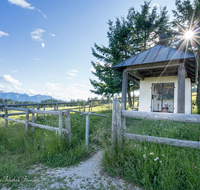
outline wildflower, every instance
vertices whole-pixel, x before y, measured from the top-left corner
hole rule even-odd
[[[144,159],[146,156],[144,153],[143,155]]]
[[[154,159],[154,161],[157,161],[157,159]]]
[[[157,161],[159,158],[160,157],[156,157]]]
[[[162,163],[161,159],[159,162]]]
[[[145,150],[148,148],[144,147]]]
[[[150,155],[154,155],[153,151],[152,153],[151,151]]]
[[[162,156],[164,157],[166,155],[163,154]]]

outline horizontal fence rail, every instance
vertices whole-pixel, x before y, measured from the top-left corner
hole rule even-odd
[[[194,141],[180,140],[169,138],[155,137],[153,136],[141,135],[126,133],[125,132],[125,137],[132,140],[136,140],[142,142],[147,142],[161,144],[169,145],[173,146],[186,147],[200,149],[200,142]]]
[[[123,118],[124,117],[135,118],[142,119],[159,120],[175,121],[184,122],[196,123],[200,123],[200,115],[185,114],[173,113],[163,113],[149,112],[145,112],[141,111],[135,112],[122,110],[121,113]]]
[[[183,122],[196,123],[200,123],[200,115],[185,114],[167,113],[161,113],[149,112],[137,111],[139,112],[133,111],[129,111],[123,110],[123,104],[122,107],[122,111],[120,108],[120,104],[118,100],[114,99],[113,101],[112,130],[112,148],[117,139],[120,151],[122,147],[123,138],[127,138],[131,140],[135,140],[143,142],[144,141],[152,143],[162,144],[174,146],[185,147],[200,149],[200,143],[199,141],[195,141],[181,140],[169,138],[158,137],[143,135],[134,134],[126,133],[126,122],[125,117],[141,119],[159,120],[174,121]]]
[[[105,117],[109,117],[109,116],[98,114],[91,112],[78,111],[70,109],[63,110],[59,110],[56,108],[57,111],[53,110],[49,111],[46,111],[44,106],[44,110],[35,110],[35,108],[30,109],[28,108],[24,108],[8,107],[8,105],[7,105],[3,107],[5,110],[5,114],[1,114],[0,117],[3,117],[1,118],[5,119],[5,126],[8,127],[8,120],[24,124],[26,133],[28,133],[29,126],[32,126],[32,132],[34,132],[35,128],[36,127],[52,131],[54,131],[58,132],[60,137],[62,138],[62,134],[63,132],[66,133],[66,140],[71,143],[71,131],[70,116],[70,112],[80,113],[80,117],[82,115],[86,115],[86,131],[85,136],[86,148],[88,151],[89,141],[89,120],[90,115]],[[44,125],[35,123],[35,114],[44,114],[44,119],[46,114],[49,115],[59,116],[59,126],[58,128]],[[26,114],[26,120],[24,121],[8,118],[8,116],[20,115],[21,114]],[[25,111],[22,113],[16,113],[8,114],[8,110],[23,111]],[[63,129],[63,115],[65,118],[65,125],[66,129]],[[30,123],[29,119],[29,115],[32,114],[32,118]],[[91,110],[92,112],[92,107]]]

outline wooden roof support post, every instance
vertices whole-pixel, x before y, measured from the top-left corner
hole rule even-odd
[[[186,74],[185,69],[185,67],[182,63],[178,68],[178,94],[177,109],[177,113],[185,113],[185,72]]]
[[[122,97],[121,108],[122,110],[126,110],[127,95],[127,91],[128,81],[128,73],[125,69],[123,72],[122,88]]]

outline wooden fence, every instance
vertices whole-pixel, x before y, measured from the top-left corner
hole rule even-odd
[[[51,111],[39,110],[35,110],[33,107],[32,109],[26,108],[20,108],[10,107],[4,106],[5,112],[5,114],[1,114],[0,117],[4,118],[5,120],[5,126],[8,127],[8,120],[24,124],[26,133],[28,133],[29,127],[30,126],[32,126],[32,132],[34,132],[36,127],[53,131],[57,131],[59,134],[59,135],[61,139],[63,135],[61,134],[65,133],[66,135],[66,140],[71,143],[71,131],[70,116],[70,112],[76,112],[81,113],[80,116],[85,115],[86,115],[86,131],[85,136],[86,148],[88,151],[89,139],[89,119],[90,115],[94,115],[103,117],[107,117],[109,116],[98,114],[97,114],[90,112],[85,112],[73,110],[69,110],[63,111],[64,110]],[[45,116],[45,114],[57,116],[59,116],[59,128],[49,126],[38,124],[35,123],[35,114],[44,114],[44,118]],[[18,120],[10,118],[7,116],[20,115],[22,114],[26,114],[26,118],[25,121]],[[22,113],[18,113],[20,114],[15,113],[11,114],[8,114],[8,110],[25,111]],[[63,129],[63,116],[65,116],[65,129]],[[32,114],[32,118],[30,123],[29,119],[29,115]]]
[[[171,146],[188,147],[193,148],[200,149],[200,142],[196,141],[179,140],[170,138],[166,138],[150,136],[134,134],[126,133],[126,117],[133,118],[145,119],[158,120],[176,121],[180,122],[199,123],[200,123],[200,115],[185,114],[165,113],[150,112],[134,111],[128,111],[124,110],[124,106],[123,103],[120,109],[120,104],[118,100],[114,99],[113,102],[112,123],[112,148],[117,140],[119,147],[119,149],[122,149],[123,144],[123,138],[127,138],[133,140],[144,141],[152,143],[171,145]]]

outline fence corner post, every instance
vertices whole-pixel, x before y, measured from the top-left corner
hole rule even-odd
[[[63,123],[62,110],[59,110],[59,135],[62,139],[62,135]]]
[[[90,121],[89,111],[88,114],[86,116],[86,127],[85,140],[86,146],[86,150],[88,150],[89,142],[89,119]]]
[[[70,111],[68,110],[66,110],[65,120],[66,128],[66,140],[71,143],[71,130],[70,115]]]
[[[116,142],[117,144],[117,138],[119,141],[119,148],[121,145],[121,133],[122,135],[121,130],[121,113],[119,100],[115,99],[113,99],[113,103],[112,118],[112,136],[111,140],[112,148],[114,148],[115,144]]]
[[[8,113],[8,109],[5,109],[5,121],[5,126],[8,127],[8,119],[7,120],[6,118],[8,118]],[[5,107],[7,107],[7,104],[5,104]]]
[[[32,123],[35,123],[35,113],[32,113]],[[35,131],[35,127],[33,125],[32,127],[32,132],[34,132]],[[32,110],[35,110],[34,106],[33,108],[32,106]]]
[[[26,108],[26,115],[25,128],[25,132],[28,133],[29,121],[29,108]]]

